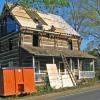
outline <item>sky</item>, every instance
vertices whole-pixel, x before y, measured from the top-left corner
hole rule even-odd
[[[86,49],[88,42],[92,39],[88,38],[87,39],[83,39],[81,43],[81,50],[82,50]],[[0,16],[2,12],[4,7],[5,1],[6,0],[0,0]],[[60,14],[62,12],[60,8],[59,10]]]
[[[6,0],[0,0],[0,16],[2,12],[4,7],[5,1]]]

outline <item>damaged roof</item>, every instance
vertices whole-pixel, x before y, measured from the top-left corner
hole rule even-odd
[[[12,13],[15,18],[22,27],[25,27],[36,28],[36,24],[35,23],[32,19],[26,12],[23,7],[19,6],[16,6],[12,11]]]
[[[37,12],[40,17],[42,17],[43,20],[50,26],[54,25],[56,28],[56,32],[60,32],[69,34],[70,35],[75,35],[79,36],[79,34],[66,22],[61,16],[48,13],[46,13],[46,14],[41,12]]]
[[[23,46],[22,44],[22,48],[30,53],[34,55],[41,56],[59,56],[57,57],[61,56],[61,54],[65,55],[66,57],[70,57],[74,58],[72,57],[85,58],[91,58],[95,59],[96,57],[93,56],[88,54],[88,53],[83,52],[76,50],[69,50],[65,48],[59,48],[59,49],[51,47],[49,48],[44,47],[46,48],[40,47],[32,47],[34,46],[24,44]]]
[[[39,20],[43,22],[43,28],[46,30],[50,30],[50,29],[52,25],[56,28],[55,32],[61,33],[65,33],[65,35],[71,35],[80,36],[66,21],[60,16],[48,13],[45,13],[33,10],[33,9],[31,10],[24,8],[20,6],[16,6],[12,11],[13,12],[11,12],[14,17],[22,27],[31,28],[36,28],[37,25],[38,24],[34,22],[34,18],[38,18]]]

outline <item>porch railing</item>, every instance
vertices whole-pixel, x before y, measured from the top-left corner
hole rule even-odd
[[[39,83],[44,82],[45,74],[47,73],[35,73],[35,82]]]
[[[86,78],[94,78],[95,76],[95,71],[79,71],[79,79]]]
[[[35,73],[35,82],[37,83],[41,83],[45,82],[45,79],[46,73]],[[57,74],[61,77],[63,75],[68,75],[68,73],[66,72],[61,72]],[[53,75],[52,74],[52,76],[53,76]]]

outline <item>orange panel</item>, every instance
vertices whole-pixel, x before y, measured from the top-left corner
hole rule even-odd
[[[31,67],[30,69],[23,69],[24,81],[25,88],[25,92],[29,92],[27,93],[31,92],[29,93],[36,92],[35,80],[34,75],[34,71]]]
[[[14,74],[14,70],[12,70],[4,69],[3,72],[3,79],[4,83],[3,81],[4,91],[4,96],[13,95],[15,94],[15,83]]]

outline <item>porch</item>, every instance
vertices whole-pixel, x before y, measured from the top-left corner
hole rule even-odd
[[[70,50],[63,48],[50,48],[34,47],[30,45],[23,45],[22,48],[30,54],[31,54],[32,58],[32,64],[35,69],[35,79],[37,83],[45,82],[44,81],[44,77],[47,69],[46,68],[46,64],[56,64],[59,75],[63,75],[67,74],[66,72],[66,68],[64,68],[64,65],[61,57],[61,53],[65,56],[67,60],[70,67],[71,72],[72,72],[76,79],[88,78],[92,78],[95,77],[95,72],[94,63],[95,57],[88,54],[87,53],[76,50]]]
[[[68,74],[66,70],[66,68],[64,68],[64,64],[61,58],[55,57],[46,57],[48,56],[44,57],[34,57],[33,55],[33,64],[35,71],[35,79],[37,83],[39,83],[44,82],[44,78],[47,70],[46,68],[46,64],[56,64],[57,66],[58,74],[61,75],[66,75]],[[66,58],[68,62],[69,66],[70,64],[70,69],[76,79],[76,80],[84,78],[94,78],[95,76],[94,60],[95,59],[89,59],[73,58]]]

